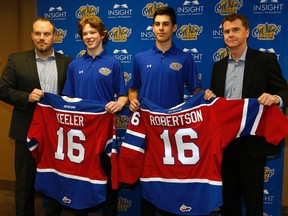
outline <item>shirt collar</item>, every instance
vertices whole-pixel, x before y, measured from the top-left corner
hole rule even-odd
[[[164,53],[168,53],[167,52],[172,54],[172,52],[173,54],[176,48],[176,46],[174,42],[172,42],[172,46]],[[156,45],[155,43],[152,49],[154,53],[159,52],[161,52],[162,54],[162,52]]]
[[[246,57],[246,55],[248,47],[246,45],[246,47],[238,61],[245,61]],[[229,55],[229,60],[232,61],[233,59],[230,53]]]
[[[106,54],[107,52],[104,48],[103,50],[100,54],[95,57],[96,58],[101,57],[99,58],[103,58]],[[84,55],[83,55],[85,59],[92,58],[93,60],[93,57],[86,51]]]
[[[55,52],[53,48],[52,54],[46,58],[48,59],[52,58],[55,59]],[[40,60],[41,59],[36,51],[36,49],[34,49],[35,53],[35,56],[36,60]]]

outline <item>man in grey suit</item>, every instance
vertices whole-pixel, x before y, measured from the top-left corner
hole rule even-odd
[[[214,64],[211,81],[211,89],[216,96],[233,99],[246,98],[258,98],[258,103],[269,106],[275,104],[284,111],[288,104],[288,88],[275,54],[261,52],[248,47],[247,42],[250,32],[247,18],[240,14],[230,14],[223,19],[222,26],[225,44],[229,47],[230,54],[223,59]],[[263,216],[263,210],[264,167],[266,160],[266,156],[275,154],[280,151],[281,145],[275,147],[265,141],[264,137],[251,136],[247,136],[242,138],[234,139],[230,144],[223,152],[222,170],[223,184],[223,199],[222,216],[242,216],[242,200],[246,209],[246,216]]]
[[[29,51],[18,53],[14,53],[9,55],[7,63],[2,73],[0,80],[0,99],[14,107],[10,127],[9,137],[15,140],[15,173],[16,175],[15,196],[16,216],[30,216],[34,215],[34,183],[36,167],[35,162],[26,145],[27,134],[33,115],[36,103],[44,96],[44,92],[48,92],[60,94],[64,85],[66,77],[66,70],[67,66],[72,59],[54,51],[53,46],[56,36],[56,30],[54,25],[48,18],[40,17],[33,22],[31,36],[31,38],[35,49]]]

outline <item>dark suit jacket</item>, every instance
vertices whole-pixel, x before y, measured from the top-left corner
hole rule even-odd
[[[288,87],[283,75],[275,54],[267,53],[262,52],[254,49],[248,48],[246,56],[244,74],[243,83],[242,98],[258,98],[263,92],[273,94],[280,96],[283,101],[285,109],[288,104]],[[265,139],[262,137],[248,136],[235,141],[244,142],[247,147],[247,150],[255,157],[260,157],[274,154],[280,150],[280,146],[276,148],[270,144],[265,142]],[[211,82],[211,89],[216,95],[220,97],[224,97],[225,85],[225,81],[228,63],[228,56],[219,61],[214,64],[212,73]]]
[[[28,129],[32,120],[33,114],[35,107],[36,103],[29,103],[28,100],[29,95],[33,90],[35,88],[41,89],[40,83],[37,70],[36,60],[35,53],[34,49],[29,51],[18,53],[14,53],[8,56],[8,61],[2,73],[0,80],[0,100],[1,100],[13,106],[14,106],[10,127],[9,137],[16,140],[22,141],[26,141]],[[67,66],[72,59],[59,53],[55,52],[56,61],[58,73],[58,94],[60,94],[65,83]]]

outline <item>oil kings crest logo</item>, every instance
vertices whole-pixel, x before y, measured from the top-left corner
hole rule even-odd
[[[67,12],[65,11],[63,11],[62,6],[55,7],[51,6],[48,11],[49,12],[45,12],[43,16],[52,20],[65,20],[67,16]]]
[[[278,14],[282,13],[283,9],[283,4],[280,4],[278,0],[258,0],[258,4],[253,5],[253,10],[254,14]]]
[[[116,128],[119,129],[123,129],[125,130],[127,128],[129,120],[129,117],[125,115],[121,114],[117,114],[116,117]]]
[[[140,34],[141,40],[155,40],[155,36],[153,31],[153,27],[152,26],[148,26],[148,28],[147,26],[144,32],[143,30]]]
[[[201,6],[198,0],[185,0],[182,5],[183,6],[177,7],[177,14],[180,15],[202,15],[204,11],[204,6]]]
[[[127,212],[129,208],[132,204],[132,200],[129,200],[126,198],[119,197],[118,200],[117,209],[122,212]]]
[[[258,39],[259,40],[274,40],[276,35],[281,31],[281,25],[271,24],[270,25],[267,21],[265,24],[258,24],[252,31],[252,36]]]
[[[109,18],[131,18],[132,16],[132,9],[129,9],[128,5],[126,4],[114,4],[113,9],[111,9],[107,11],[108,17]]]
[[[229,55],[229,52],[227,48],[221,48],[217,50],[213,55],[213,60],[216,62],[222,59],[228,55]]]
[[[88,5],[88,4],[84,6],[80,6],[77,10],[76,9],[75,16],[80,19],[83,17],[90,16],[94,16],[98,14],[99,10],[99,6],[97,7],[93,5]]]
[[[67,34],[67,30],[59,29],[56,28],[56,36],[55,43],[62,43],[64,38],[65,38]]]
[[[132,74],[133,73],[129,73],[124,71],[124,77],[125,85],[127,86],[130,80],[131,80]]]
[[[109,68],[103,67],[99,69],[98,72],[103,75],[108,76],[110,73],[111,75],[111,70]]]
[[[231,13],[237,13],[237,12],[243,5],[243,0],[219,0],[221,1],[216,4],[214,9],[216,13],[219,13],[221,15],[227,15]]]
[[[184,25],[183,25],[178,29],[176,33],[176,37],[181,39],[184,40],[197,40],[197,38],[203,31],[203,26],[193,25],[189,23],[190,24]]]
[[[172,62],[169,66],[169,68],[175,71],[180,71],[182,67],[182,65],[180,63],[176,62]]]
[[[269,167],[265,167],[264,170],[264,182],[268,182],[270,178],[274,175],[275,171],[275,169],[270,169]]]
[[[132,61],[132,55],[128,53],[129,52],[125,49],[114,49],[113,54],[114,57],[122,63],[131,63]]]
[[[130,28],[128,29],[127,27],[117,26],[119,27],[114,27],[109,31],[109,35],[110,37],[108,38],[114,42],[126,42],[128,37],[131,35],[132,31],[132,29]]]
[[[159,2],[153,1],[155,2],[151,3],[146,4],[146,5],[142,10],[142,15],[148,18],[153,18],[153,15],[156,9],[160,8],[158,7],[168,6],[168,4],[165,4],[161,2]]]

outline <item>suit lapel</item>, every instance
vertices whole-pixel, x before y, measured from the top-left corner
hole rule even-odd
[[[224,60],[218,63],[222,65],[219,65],[220,70],[216,73],[219,73],[217,74],[218,80],[217,86],[219,87],[218,92],[219,92],[222,94],[218,96],[224,97],[225,89],[226,76],[227,70],[228,61],[228,57],[227,57],[223,59]]]
[[[35,57],[35,52],[36,51],[32,50],[31,51],[27,53],[26,60],[31,76],[31,78],[34,80],[34,84],[35,82],[37,88],[41,89],[41,87],[38,74],[36,60],[35,62],[36,55]]]
[[[243,81],[242,97],[245,98],[249,97],[248,95],[251,87],[251,83],[252,83],[255,70],[254,69],[256,62],[256,53],[252,50],[248,48],[245,60],[244,76]]]

